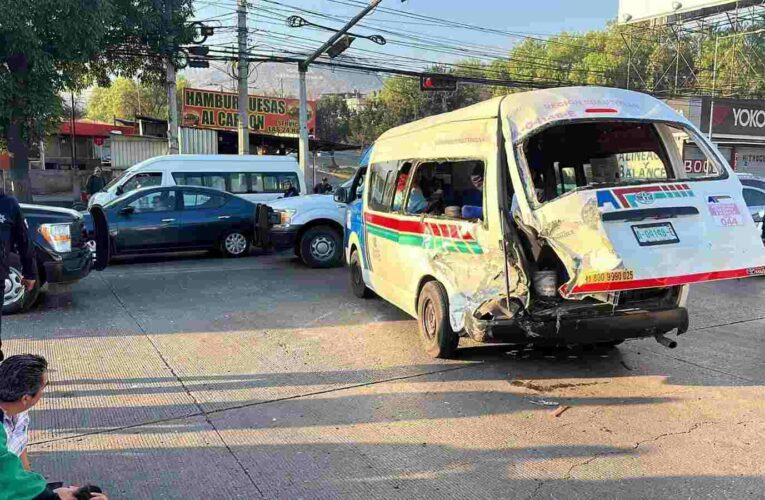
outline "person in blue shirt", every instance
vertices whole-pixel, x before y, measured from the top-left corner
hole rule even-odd
[[[463,205],[462,210],[462,217],[468,219],[483,219],[483,205],[484,171],[484,166],[479,163],[473,169],[471,173],[470,179],[475,189],[464,192],[462,196]]]

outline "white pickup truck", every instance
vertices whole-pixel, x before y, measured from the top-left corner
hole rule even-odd
[[[267,203],[279,216],[280,221],[270,228],[270,239],[273,247],[278,250],[293,248],[296,255],[309,267],[324,268],[338,266],[342,260],[344,244],[344,232],[347,204],[359,198],[366,167],[360,167],[354,176],[337,188],[334,194],[318,194],[279,199]],[[353,197],[348,195],[354,193]]]

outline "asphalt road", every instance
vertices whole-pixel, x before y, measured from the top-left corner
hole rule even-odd
[[[44,399],[32,414],[32,466],[52,480],[90,482],[103,486],[115,498],[526,498],[763,498],[765,480],[765,279],[699,285],[691,293],[692,330],[679,339],[679,348],[670,351],[651,340],[629,342],[614,350],[558,353],[508,352],[507,348],[464,343],[457,361],[436,361],[422,354],[414,321],[380,299],[359,300],[348,291],[346,269],[310,270],[285,253],[230,260],[202,257],[143,259],[115,265],[69,289],[49,290],[32,313],[3,320],[7,351],[42,353],[51,361],[51,383]],[[561,402],[571,408],[555,418],[543,401]]]

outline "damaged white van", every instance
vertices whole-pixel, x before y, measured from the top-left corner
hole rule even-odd
[[[347,213],[346,252],[354,294],[361,297],[372,291],[418,319],[422,340],[428,353],[439,358],[454,355],[460,335],[484,342],[496,341],[531,344],[617,344],[626,339],[652,336],[668,347],[676,344],[663,334],[688,330],[686,304],[689,283],[765,275],[765,251],[742,196],[742,185],[718,152],[689,121],[652,96],[618,89],[585,87],[550,89],[510,95],[392,129],[379,137],[364,181],[363,198],[351,204]],[[703,169],[685,169],[681,148],[690,141],[706,155]]]

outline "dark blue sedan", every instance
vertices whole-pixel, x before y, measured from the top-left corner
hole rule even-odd
[[[132,191],[113,200],[103,206],[109,225],[112,256],[119,255],[200,250],[219,250],[227,256],[236,257],[247,255],[256,236],[255,223],[257,205],[234,195],[210,188],[182,186],[146,188]]]

